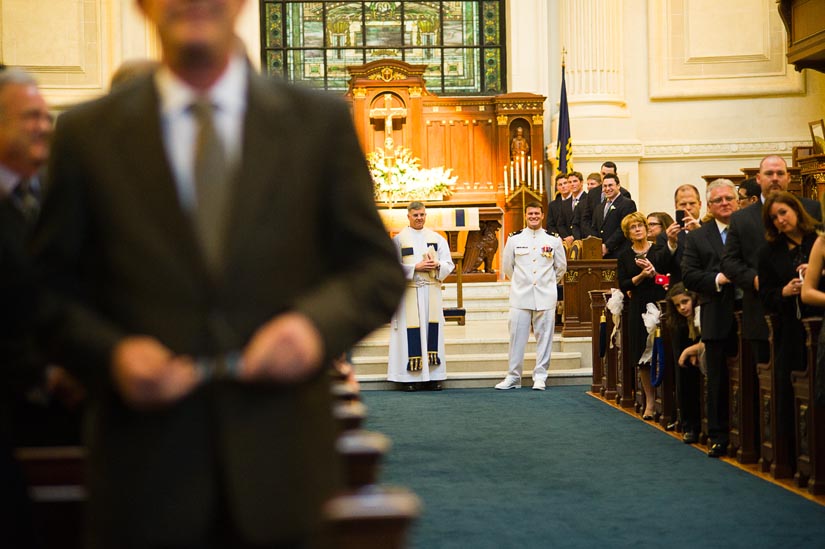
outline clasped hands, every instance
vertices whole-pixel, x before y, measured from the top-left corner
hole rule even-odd
[[[147,336],[128,336],[119,342],[114,349],[112,360],[112,373],[115,386],[126,402],[137,408],[148,409],[170,404],[184,397],[197,387],[202,380],[202,374],[196,367],[194,357],[177,355],[155,338]],[[243,382],[267,381],[281,383],[293,383],[309,378],[320,366],[324,351],[322,338],[314,324],[301,313],[291,312],[279,316],[261,326],[243,350],[237,379]]]
[[[415,271],[420,272],[425,272],[435,270],[440,268],[439,262],[435,259],[425,257],[424,259],[415,265]]]

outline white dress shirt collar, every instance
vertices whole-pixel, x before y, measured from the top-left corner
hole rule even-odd
[[[196,138],[196,124],[189,108],[202,94],[178,78],[169,68],[164,66],[156,72],[155,83],[160,99],[160,113],[164,144],[174,177],[180,203],[187,210],[191,211],[195,206],[195,194],[193,178],[194,166],[194,149]],[[229,164],[235,167],[239,166],[242,149],[243,124],[247,103],[248,74],[249,68],[246,59],[241,55],[234,55],[223,74],[206,93],[215,107],[214,116],[215,127],[223,142]]]

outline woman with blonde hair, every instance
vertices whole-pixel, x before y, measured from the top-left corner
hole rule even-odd
[[[637,365],[645,396],[645,407],[642,418],[651,421],[654,417],[654,406],[655,396],[651,380],[650,361],[644,357],[648,335],[642,316],[649,302],[655,304],[666,296],[664,286],[656,283],[657,273],[667,273],[671,256],[667,247],[648,241],[649,228],[647,218],[643,213],[637,211],[629,214],[622,219],[621,228],[625,236],[632,245],[620,253],[617,259],[617,274],[620,288],[629,299],[629,324],[628,328],[629,342],[628,348],[632,364]]]

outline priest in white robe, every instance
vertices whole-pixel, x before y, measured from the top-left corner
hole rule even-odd
[[[389,350],[388,381],[404,384],[405,390],[414,391],[420,389],[441,390],[441,381],[446,380],[446,364],[444,334],[444,321],[440,282],[451,273],[454,268],[448,243],[444,237],[434,231],[425,228],[426,208],[421,202],[413,201],[407,207],[409,224],[393,239],[407,280],[407,289],[399,307],[393,318]]]

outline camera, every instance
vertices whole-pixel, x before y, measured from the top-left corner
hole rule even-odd
[[[663,274],[657,274],[654,279],[655,284],[663,286],[668,286],[670,282],[670,278],[669,275]]]

